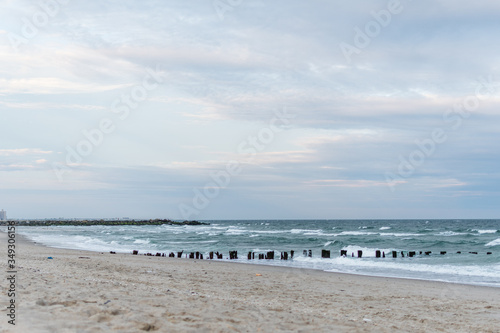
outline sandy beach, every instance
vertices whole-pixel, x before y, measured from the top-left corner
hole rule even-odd
[[[17,234],[16,243],[16,326],[10,325],[7,311],[9,282],[4,278],[1,287],[1,332],[139,332],[144,331],[167,332],[436,332],[500,332],[500,288],[494,288],[424,281],[359,276],[318,271],[202,260],[138,256],[49,248],[24,240]],[[6,233],[0,233],[4,256],[0,266],[6,277],[7,268]]]

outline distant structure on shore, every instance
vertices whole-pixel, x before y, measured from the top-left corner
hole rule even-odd
[[[0,221],[4,221],[7,220],[7,213],[3,208],[0,212]]]

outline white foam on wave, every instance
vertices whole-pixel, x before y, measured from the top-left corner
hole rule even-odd
[[[354,272],[359,272],[368,269],[376,271],[380,270],[383,271],[391,270],[403,273],[403,271],[410,272],[428,274],[440,274],[450,276],[457,276],[498,278],[500,274],[500,269],[499,265],[482,266],[466,265],[468,266],[442,265],[433,265],[409,262],[401,262],[389,260],[384,261],[380,260],[375,261],[369,260],[363,260],[339,257],[339,258],[329,260],[338,267],[335,269],[331,269],[326,271],[337,271],[349,268]]]
[[[490,247],[495,246],[499,246],[500,244],[500,238],[497,239],[492,241],[486,244],[485,246]]]
[[[386,236],[403,237],[421,236],[422,236],[421,234],[407,233],[380,233],[380,236]]]
[[[348,254],[349,257],[353,252],[356,257],[359,250],[363,251],[363,257],[376,257],[376,251],[379,250],[386,253],[386,255],[391,251],[396,249],[391,249],[385,248],[387,249],[361,247],[354,245],[350,245],[343,247],[342,250],[346,250]]]
[[[392,228],[390,227],[385,226],[380,228],[378,229],[380,230],[388,230]]]
[[[150,242],[150,240],[148,239],[144,240],[142,239],[138,239],[136,240],[132,243],[137,244],[149,244]]]
[[[436,235],[441,236],[454,236],[463,235],[467,235],[467,233],[462,233],[450,231],[443,231],[445,232],[441,232]]]
[[[343,236],[344,235],[355,236],[372,235],[379,234],[375,232],[374,232],[354,231],[344,231],[337,235]]]
[[[250,232],[261,234],[272,234],[287,233],[287,231],[273,230],[253,230]]]
[[[21,233],[26,237],[36,242],[51,247],[84,250],[100,252],[113,250],[119,252],[130,252],[136,249],[129,246],[120,244],[113,240],[114,241],[107,242],[96,238],[85,236],[73,235],[51,234],[34,235],[27,233]]]
[[[291,228],[290,233],[294,234],[305,233],[318,233],[322,231],[319,229],[310,230],[312,229],[292,229]]]
[[[247,230],[243,229],[231,228],[230,228],[225,231],[226,236],[227,235],[240,235],[250,232]]]
[[[490,230],[481,230],[475,229],[472,231],[476,231],[480,234],[487,234],[496,233],[499,231],[497,230],[492,229]]]

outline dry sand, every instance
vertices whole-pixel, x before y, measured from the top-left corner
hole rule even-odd
[[[2,278],[0,327],[2,332],[140,332],[145,331],[168,332],[456,332],[500,332],[500,288],[493,288],[412,280],[357,276],[318,271],[202,260],[179,259],[90,252],[50,248],[24,241],[17,236],[16,328],[7,323],[8,281]],[[7,272],[6,234],[0,232],[4,258],[0,260],[2,271]]]

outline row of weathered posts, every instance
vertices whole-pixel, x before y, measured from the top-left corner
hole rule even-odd
[[[412,257],[423,254],[427,256],[431,255],[432,251],[392,251],[387,255],[397,258],[400,252],[400,257]],[[260,260],[266,259],[269,260],[274,260],[275,255],[275,251],[269,251],[266,253],[258,253],[256,257]],[[204,258],[203,254],[199,252],[186,253],[186,258],[203,260]],[[289,254],[287,251],[281,252],[281,260],[293,259],[295,253],[292,249]],[[223,259],[223,253],[213,252],[209,252],[209,259]],[[172,252],[168,253],[168,257],[173,257],[182,258],[184,250],[176,253]],[[322,249],[321,258],[331,258],[331,251]],[[377,249],[374,256],[377,258],[386,258],[386,253]],[[232,260],[238,259],[238,251],[229,251],[229,259]],[[247,259],[250,260],[255,259],[257,253],[250,251],[247,255]],[[158,253],[154,255],[151,253],[145,253],[146,256],[154,256],[167,257],[166,253]],[[312,257],[312,250],[303,250],[303,255],[305,256]],[[349,256],[347,250],[340,250],[340,256],[345,257]],[[362,258],[363,254],[363,250],[357,250],[357,258]],[[134,255],[138,255],[139,251],[134,250],[132,254]],[[445,255],[447,251],[440,251],[440,255]],[[353,251],[350,256],[355,257],[355,253]],[[478,254],[478,252],[469,252],[469,254]],[[461,250],[455,253],[462,254]],[[112,251],[109,253],[114,254],[117,252]],[[491,255],[492,251],[485,254]]]

